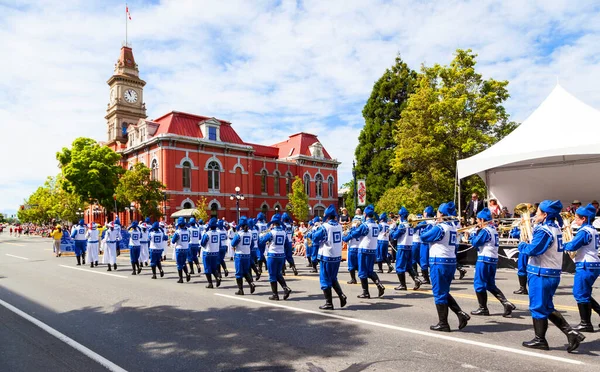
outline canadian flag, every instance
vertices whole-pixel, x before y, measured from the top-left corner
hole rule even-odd
[[[129,20],[130,20],[132,19],[127,5],[126,6],[126,14]]]

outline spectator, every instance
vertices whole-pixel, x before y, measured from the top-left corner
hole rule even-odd
[[[597,217],[600,216],[600,211],[599,204],[597,200],[593,200],[591,203],[596,209],[596,215]]]
[[[510,218],[512,217],[511,214],[506,206],[502,207],[501,217],[504,218]]]
[[[357,208],[355,212],[355,214],[352,220],[353,221],[357,221],[364,222],[364,217],[360,208]]]
[[[55,229],[52,231],[51,236],[53,239],[53,249],[57,258],[61,256],[60,246],[63,233],[60,225],[57,225]]]
[[[465,211],[466,219],[474,221],[476,215],[484,208],[483,203],[483,202],[478,199],[478,194],[473,192],[472,197],[472,198],[469,202],[466,210]]]
[[[350,222],[350,217],[346,208],[344,207],[345,208],[341,208],[341,214],[339,217],[339,222],[343,225],[344,225]]]
[[[498,203],[496,199],[490,199],[489,202],[489,209],[492,215],[493,220],[494,219],[499,218],[502,212]]]

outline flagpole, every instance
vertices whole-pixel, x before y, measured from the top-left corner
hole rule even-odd
[[[125,45],[127,48],[128,44],[128,13],[127,11],[128,7],[126,2],[126,40]]]

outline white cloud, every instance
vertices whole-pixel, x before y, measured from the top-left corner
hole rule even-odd
[[[363,122],[361,112],[374,83],[393,62],[397,52],[416,70],[421,64],[448,63],[455,48],[471,48],[480,55],[478,69],[487,77],[510,80],[508,110],[514,119],[522,121],[551,90],[558,76],[562,85],[588,103],[600,108],[600,93],[596,83],[600,77],[600,12],[593,1],[449,1],[445,2],[379,1],[303,1],[300,8],[293,1],[241,1],[211,2],[187,1],[129,2],[133,19],[128,32],[142,76],[146,81],[145,98],[150,118],[172,110],[185,111],[230,120],[245,141],[267,144],[280,141],[296,131],[315,131],[333,157],[341,159],[340,182],[348,181],[355,146]],[[68,1],[20,2],[18,6],[0,3],[0,40],[3,56],[0,60],[0,144],[4,160],[0,177],[0,208],[14,208],[49,175],[57,174],[55,153],[81,135],[103,140],[107,137],[104,117],[108,94],[106,81],[111,74],[124,34],[124,10],[121,2]]]

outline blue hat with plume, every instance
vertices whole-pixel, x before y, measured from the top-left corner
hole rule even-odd
[[[379,217],[379,220],[383,222],[387,222],[387,213],[386,212],[382,213]]]
[[[249,225],[248,220],[246,216],[241,216],[238,222],[238,229],[242,227],[243,226],[247,226]]]
[[[452,216],[456,213],[455,210],[453,201],[448,203],[443,203],[439,206],[438,210],[442,215],[447,216]]]
[[[196,223],[196,221],[194,217],[192,217],[191,219],[190,217],[189,224],[190,225],[195,225]]]
[[[595,219],[596,211],[595,207],[591,204],[586,205],[588,206],[577,208],[576,213],[578,215],[583,217],[587,217],[587,220],[585,224],[591,224],[591,222]]]
[[[84,220],[82,219],[80,219],[78,224],[82,226],[85,224]]]
[[[158,221],[157,221],[153,223],[151,229],[152,230],[156,231],[159,230],[160,226]]]
[[[150,222],[151,224],[151,220],[150,217],[146,217],[144,222],[149,224]]]
[[[139,224],[137,220],[133,220],[135,221],[132,221],[131,226],[133,227],[137,227]]]
[[[185,226],[185,221],[184,217],[179,217],[177,220],[176,226],[178,227],[183,226]]]
[[[313,224],[321,222],[321,218],[319,216],[315,216],[312,221],[313,223]]]
[[[332,204],[328,206],[324,213],[324,219],[329,219],[338,217],[337,216],[337,212],[335,206]]]
[[[539,205],[539,209],[543,212],[547,214],[547,220],[556,220],[561,228],[563,224],[562,216],[561,218],[560,214],[562,210],[563,206],[560,200],[554,200],[556,201],[548,200],[543,200]]]
[[[222,220],[218,220],[217,222],[217,226],[219,229],[223,229],[224,227],[224,221]]]
[[[373,205],[368,205],[364,210],[364,214],[368,217],[373,217],[375,212],[374,209]]]
[[[428,206],[424,209],[423,214],[427,214],[428,217],[433,217],[434,211],[433,207],[432,206]]]
[[[213,229],[218,227],[218,223],[216,218],[214,217],[213,217],[209,220],[208,224],[208,228],[212,228]]]
[[[402,206],[398,213],[401,217],[406,218],[409,214],[408,210],[403,206]]]
[[[117,217],[114,222],[114,224],[118,225],[122,225],[121,224],[119,217]]]
[[[266,218],[264,213],[260,212],[257,215],[256,219],[259,221],[264,221]]]
[[[266,225],[270,226],[275,223],[281,225],[282,220],[281,219],[281,214],[277,213],[273,215],[270,222]]]
[[[489,221],[492,220],[492,215],[489,209],[488,207],[484,208],[478,213],[477,214],[477,218],[482,219],[485,221]]]
[[[287,212],[283,212],[282,217],[282,221],[285,222],[289,222],[291,221],[290,217]]]

